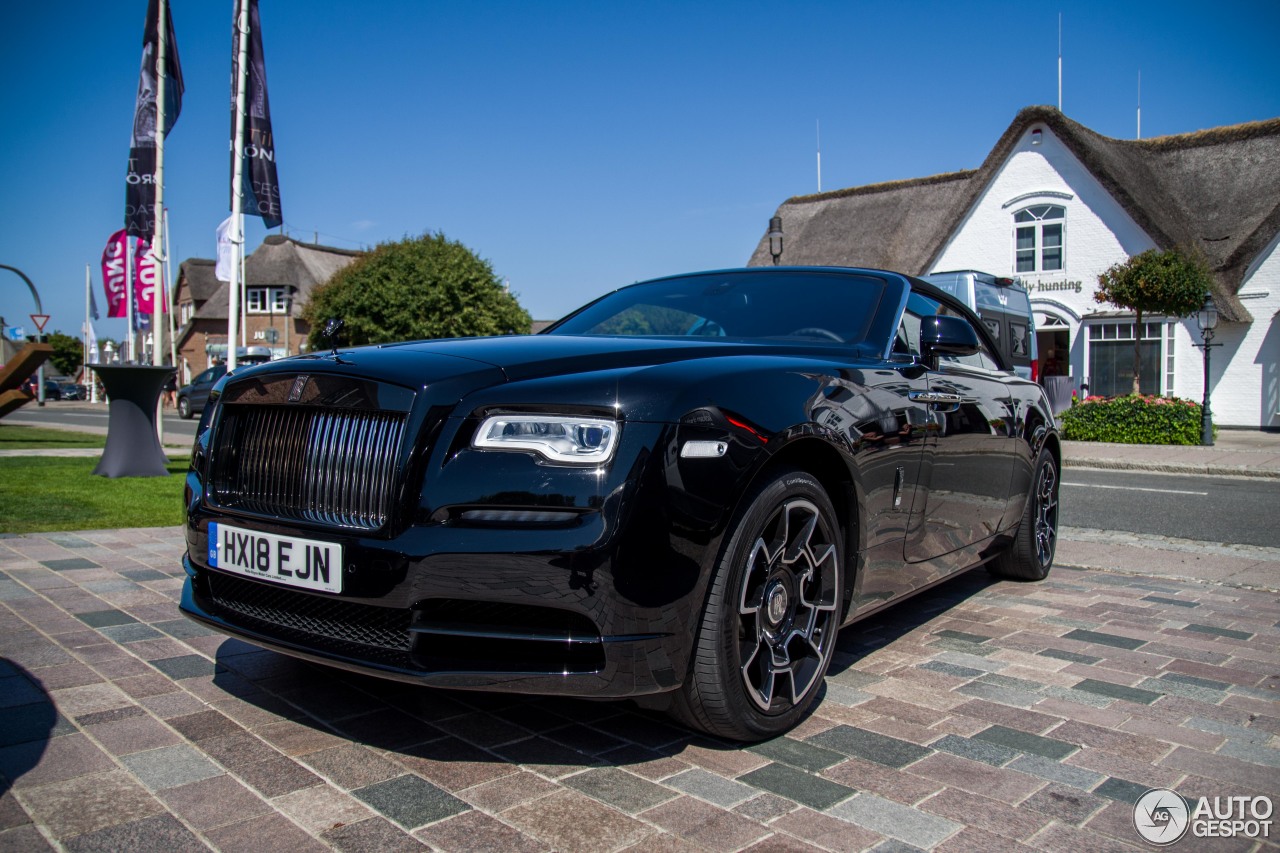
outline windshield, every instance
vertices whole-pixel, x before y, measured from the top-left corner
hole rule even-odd
[[[700,275],[649,282],[624,288],[600,299],[550,329],[548,335],[666,336],[745,339],[792,339],[847,343],[863,341],[884,290],[884,282],[873,276],[790,272],[767,273],[738,272]]]

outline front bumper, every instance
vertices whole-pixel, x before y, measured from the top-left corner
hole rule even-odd
[[[412,568],[391,594],[379,600],[317,594],[232,575],[197,563],[187,554],[182,560],[187,575],[179,608],[188,617],[218,631],[277,652],[370,675],[435,687],[613,699],[662,692],[678,687],[685,670],[688,638],[682,625],[651,625],[647,607],[600,598],[602,584],[597,580],[584,593],[588,607],[547,607],[548,578],[559,575],[560,601],[577,581],[550,555],[468,555],[473,566],[489,563],[489,572],[463,571],[466,583],[431,588],[432,569],[421,565]],[[449,555],[450,577],[458,578],[460,555]]]

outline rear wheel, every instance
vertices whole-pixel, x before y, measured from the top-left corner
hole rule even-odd
[[[183,396],[178,398],[177,403],[177,411],[181,419],[190,419],[193,413],[192,412],[190,401],[188,397]]]
[[[1055,555],[1058,529],[1059,481],[1057,463],[1047,447],[1041,450],[1036,461],[1032,492],[1029,496],[1015,539],[1010,548],[986,564],[990,573],[1002,578],[1018,580],[1041,580],[1048,575]]]
[[[688,679],[677,697],[672,711],[685,723],[717,736],[738,740],[759,740],[780,734],[795,724],[815,701],[834,651],[840,617],[843,559],[840,531],[832,503],[819,483],[807,473],[787,469],[756,490],[737,519],[716,566],[698,631]]]

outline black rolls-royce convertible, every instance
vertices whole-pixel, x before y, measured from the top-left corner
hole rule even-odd
[[[1045,578],[1055,555],[1060,441],[1043,389],[1007,370],[980,320],[951,296],[918,279],[879,270],[775,267],[700,273],[647,281],[610,292],[537,335],[426,341],[320,351],[234,372],[216,385],[199,424],[185,490],[188,519],[182,611],[206,625],[261,646],[325,664],[430,686],[593,697],[631,697],[706,732],[740,741],[771,737],[795,724],[819,694],[840,627],[978,564],[1006,579]]]

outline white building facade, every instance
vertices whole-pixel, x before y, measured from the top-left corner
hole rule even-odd
[[[1280,170],[1280,120],[1144,142],[1110,141],[1044,107],[1023,110],[980,170],[790,199],[782,207],[785,247],[782,263],[878,266],[914,274],[970,269],[1018,279],[1029,293],[1036,327],[1040,375],[1065,375],[1094,395],[1128,394],[1132,389],[1134,336],[1141,335],[1143,392],[1200,400],[1204,392],[1201,334],[1195,318],[1144,317],[1140,330],[1133,314],[1094,300],[1100,273],[1142,251],[1180,246],[1204,253],[1215,275],[1214,299],[1222,316],[1213,340],[1211,385],[1214,422],[1222,426],[1280,429],[1280,193],[1266,197],[1280,181],[1269,168]],[[751,263],[769,262],[764,240]],[[871,245],[872,241],[910,247],[887,252]],[[1261,170],[1258,175],[1239,174],[1240,168]]]

